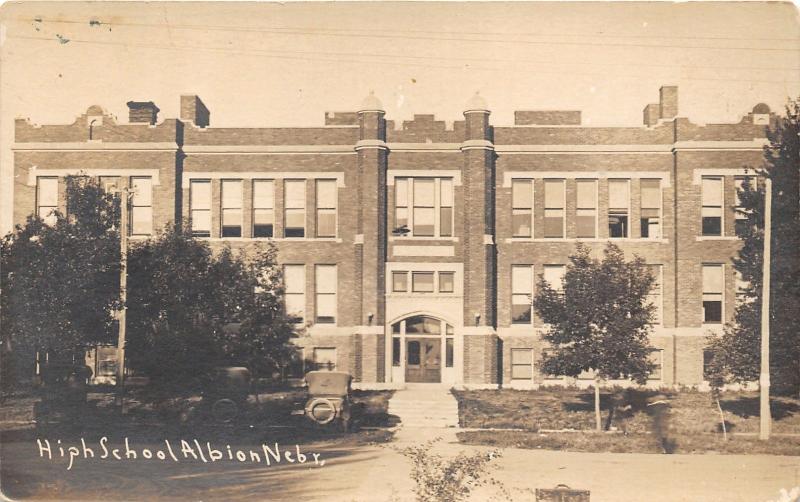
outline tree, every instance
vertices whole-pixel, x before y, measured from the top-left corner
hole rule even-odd
[[[50,359],[68,359],[81,354],[86,345],[107,341],[114,335],[114,313],[119,306],[119,225],[120,209],[112,194],[106,194],[96,182],[86,176],[66,177],[67,215],[56,211],[54,224],[48,225],[38,216],[30,216],[24,225],[17,225],[14,231],[3,238],[0,244],[2,303],[0,310],[5,361],[7,369],[10,355],[22,373],[30,370],[36,351],[48,352]]]
[[[275,249],[269,246],[258,252],[253,259],[237,256],[227,247],[215,256],[205,242],[192,238],[189,232],[173,227],[167,229],[156,237],[134,247],[129,258],[128,299],[128,352],[132,368],[142,371],[161,386],[184,386],[219,365],[246,365],[257,375],[275,370],[290,356],[289,340],[293,334],[292,326],[283,313],[281,271],[275,260]]]
[[[772,224],[770,342],[770,371],[772,384],[778,392],[800,393],[800,252],[800,137],[800,101],[796,100],[787,104],[786,117],[780,117],[767,134],[770,144],[764,149],[765,169],[753,170],[754,174],[772,179]],[[734,262],[734,267],[747,286],[740,294],[733,322],[727,325],[722,335],[709,337],[708,347],[713,357],[711,381],[719,387],[729,382],[746,382],[758,380],[760,365],[760,336],[764,235],[764,185],[746,182],[739,193],[745,223],[741,230],[742,246]]]
[[[610,243],[605,247],[603,261],[592,258],[588,247],[578,243],[565,272],[562,289],[558,290],[541,278],[534,301],[535,311],[548,326],[543,337],[555,350],[544,356],[543,367],[544,373],[576,377],[587,370],[595,373],[595,410],[597,431],[601,429],[600,406],[600,386],[605,380],[625,378],[643,384],[654,367],[649,358],[650,351],[649,336],[656,308],[646,300],[656,281],[642,258],[637,257],[627,262],[621,249]]]

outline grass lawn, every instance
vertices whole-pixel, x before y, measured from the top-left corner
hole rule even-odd
[[[724,394],[721,402],[728,432],[734,434],[729,442],[722,441],[720,415],[710,394],[693,391],[660,391],[637,389],[617,389],[601,392],[601,410],[604,428],[623,434],[597,434],[589,432],[595,428],[593,389],[557,388],[542,388],[538,390],[499,390],[453,391],[459,403],[460,425],[469,428],[524,429],[520,431],[465,432],[460,436],[464,441],[486,444],[578,451],[614,451],[663,452],[665,448],[677,452],[715,451],[722,453],[753,453],[800,454],[800,437],[778,437],[765,444],[751,436],[738,434],[757,433],[759,426],[759,396],[752,392],[732,392]],[[773,433],[800,434],[800,399],[786,397],[772,397]],[[669,402],[668,412],[659,416],[656,406],[647,406],[657,401]],[[582,433],[568,432],[538,434],[542,432],[564,430],[586,431]]]
[[[65,425],[64,428],[76,427],[90,429],[101,429],[112,425],[117,430],[129,427],[137,430],[137,434],[146,434],[148,429],[157,436],[167,431],[175,431],[185,434],[200,432],[240,438],[268,431],[269,437],[278,440],[307,442],[320,440],[344,444],[358,444],[388,441],[393,434],[387,430],[364,430],[391,426],[387,407],[392,391],[353,391],[352,423],[355,434],[342,434],[325,428],[313,427],[305,417],[292,415],[293,410],[302,410],[306,395],[303,388],[280,388],[251,397],[240,417],[232,424],[214,424],[201,413],[196,419],[184,420],[187,410],[200,405],[202,399],[198,396],[168,397],[144,388],[133,388],[128,391],[126,397],[126,414],[124,418],[120,418],[114,405],[114,394],[107,389],[103,392],[91,392],[88,397],[89,405],[78,423]],[[0,405],[0,431],[10,431],[33,428],[33,406],[39,400],[35,395],[23,394],[7,397]]]
[[[583,452],[644,453],[666,453],[664,445],[656,434],[632,434],[579,432],[539,433],[527,431],[470,431],[457,433],[459,440],[464,443],[491,446]],[[764,442],[758,440],[756,436],[729,436],[728,441],[724,441],[721,434],[705,433],[707,434],[682,434],[668,437],[668,452],[679,454],[703,453],[708,454],[743,454],[800,455],[800,437],[773,437]]]

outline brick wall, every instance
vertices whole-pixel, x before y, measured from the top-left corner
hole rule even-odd
[[[275,242],[280,262],[306,265],[306,321],[314,321],[314,265],[335,263],[338,268],[337,323],[334,327],[312,326],[298,341],[303,347],[337,347],[338,367],[353,372],[358,381],[385,382],[385,262],[463,263],[463,317],[454,323],[480,333],[464,335],[463,382],[475,384],[505,383],[510,376],[510,349],[531,346],[538,366],[542,345],[532,327],[525,334],[511,324],[511,265],[532,264],[537,277],[545,264],[565,264],[575,245],[576,177],[598,177],[598,237],[587,244],[599,255],[608,236],[608,177],[631,177],[630,238],[616,241],[628,256],[639,254],[649,263],[663,265],[663,325],[654,330],[653,345],[664,350],[664,382],[699,383],[702,379],[702,348],[707,328],[701,325],[701,263],[726,263],[725,318],[730,321],[734,307],[732,260],[740,245],[733,237],[733,173],[746,166],[759,167],[763,153],[751,145],[753,138],[764,138],[764,126],[756,126],[750,113],[737,123],[698,125],[678,116],[677,88],[663,87],[659,104],[647,106],[644,122],[652,127],[580,127],[580,111],[519,111],[514,126],[492,127],[488,114],[474,109],[450,126],[433,115],[419,114],[399,125],[375,111],[325,113],[323,127],[210,128],[210,112],[197,96],[181,96],[180,119],[167,119],[158,124],[120,122],[94,105],[70,124],[37,126],[26,120],[15,121],[15,142],[30,147],[15,150],[14,221],[19,224],[34,211],[36,192],[28,182],[30,169],[158,169],[160,183],[153,188],[154,229],[189,215],[189,185],[182,182],[193,173],[212,173],[212,249],[228,246],[249,254],[268,244],[252,238],[252,177],[275,178]],[[459,171],[462,182],[454,187],[454,237],[443,239],[406,239],[389,236],[394,220],[394,189],[387,181],[387,171]],[[724,239],[700,240],[700,188],[696,181],[698,169],[724,169],[725,173]],[[512,172],[530,173],[534,181],[534,239],[511,239],[511,188],[505,185],[505,174]],[[639,240],[640,182],[637,171],[663,174],[662,240]],[[306,239],[283,239],[283,181],[294,171],[306,178]],[[566,178],[566,239],[543,240],[544,182],[541,171]],[[314,178],[342,177],[338,192],[338,226],[336,239],[315,239]],[[220,178],[243,178],[243,238],[220,239]],[[653,152],[592,152],[515,154],[494,145],[644,145]],[[751,150],[672,149],[677,141],[744,141]],[[397,245],[423,248],[419,256],[394,256]],[[441,249],[452,249],[452,256],[430,256]],[[60,143],[55,151],[33,143]]]

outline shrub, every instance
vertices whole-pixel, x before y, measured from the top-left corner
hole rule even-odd
[[[479,452],[470,454],[460,453],[452,458],[446,458],[431,452],[432,446],[442,438],[438,438],[419,445],[408,447],[399,452],[411,460],[412,464],[411,476],[415,483],[414,493],[418,502],[455,502],[467,500],[473,490],[488,483],[496,486],[503,492],[505,500],[509,500],[508,494],[499,482],[488,475],[488,464],[493,460],[500,457],[499,451]]]

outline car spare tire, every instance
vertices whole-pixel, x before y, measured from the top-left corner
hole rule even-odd
[[[316,398],[307,404],[306,409],[306,415],[315,422],[321,425],[326,425],[336,419],[337,415],[337,408],[331,400],[326,398]]]

